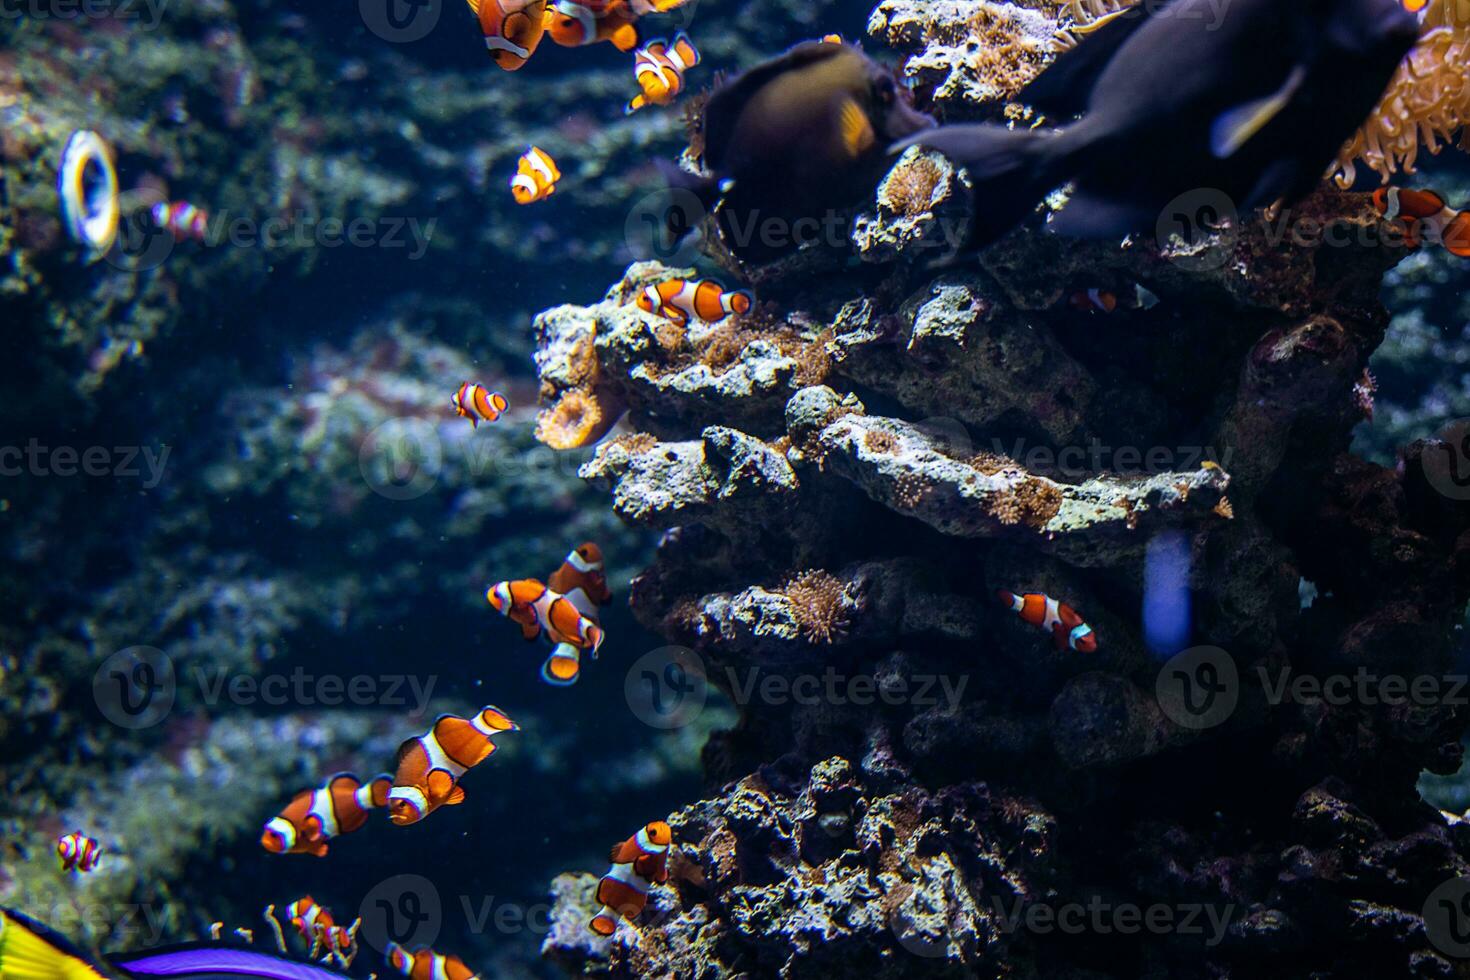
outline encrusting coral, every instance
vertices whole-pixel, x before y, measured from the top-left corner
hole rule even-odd
[[[812,643],[830,644],[847,630],[848,614],[846,606],[846,583],[824,570],[806,570],[790,578],[778,590],[792,602],[801,632]]]

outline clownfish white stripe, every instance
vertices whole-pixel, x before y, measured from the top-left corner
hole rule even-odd
[[[577,551],[573,550],[565,559],[567,563],[580,572],[588,572],[599,570],[600,562],[589,562],[583,559]]]
[[[266,829],[274,832],[280,836],[285,843],[286,851],[296,844],[296,828],[287,820],[278,816],[270,820],[266,825]]]
[[[507,39],[497,36],[486,36],[484,39],[487,49],[504,51],[512,54],[519,58],[528,59],[531,53],[528,49],[515,44]]]
[[[1090,627],[1084,623],[1072,629],[1069,635],[1069,646],[1076,651],[1078,644],[1091,635],[1092,631]]]
[[[412,806],[419,815],[425,814],[427,807],[427,801],[423,793],[417,787],[404,787],[396,786],[390,790],[389,796],[390,800],[397,800],[405,802]]]
[[[636,839],[638,846],[647,853],[656,854],[666,852],[668,845],[655,843],[649,838],[646,827],[639,830]]]
[[[609,879],[615,880],[632,888],[640,894],[646,894],[651,884],[640,875],[635,872],[632,862],[625,864],[618,864],[612,865],[608,873],[604,876],[604,880]]]
[[[442,769],[448,772],[456,780],[465,773],[467,769],[449,757],[437,740],[432,730],[421,739],[429,760],[429,770]]]
[[[323,835],[328,838],[335,837],[340,833],[331,795],[329,791],[324,789],[318,789],[313,794],[312,805],[308,813],[317,817],[321,823]]]

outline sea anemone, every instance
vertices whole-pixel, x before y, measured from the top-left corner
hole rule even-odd
[[[1063,498],[1061,490],[1048,481],[1028,477],[1012,489],[994,496],[989,505],[989,510],[1002,524],[1009,525],[1024,523],[1037,528],[1044,526],[1060,509]]]
[[[1470,0],[1434,0],[1425,11],[1421,39],[1394,76],[1385,95],[1368,120],[1340,152],[1333,175],[1340,188],[1353,186],[1359,159],[1386,181],[1396,172],[1414,173],[1421,145],[1434,155],[1460,132],[1459,147],[1470,152]]]
[[[846,583],[830,573],[822,570],[806,570],[792,577],[779,590],[791,602],[798,625],[804,638],[811,643],[830,644],[845,634],[850,625]]]
[[[933,153],[921,153],[899,163],[885,179],[879,190],[879,204],[897,214],[906,217],[917,217],[932,209],[936,190],[944,177],[944,169]]]
[[[538,440],[554,449],[572,449],[587,446],[601,438],[616,420],[615,416],[605,412],[594,393],[582,388],[573,388],[565,391],[551,408],[544,411],[538,417],[535,434]]]
[[[885,430],[875,429],[869,429],[864,435],[864,447],[870,451],[885,454],[892,454],[897,451],[899,444],[897,437],[892,433]]]

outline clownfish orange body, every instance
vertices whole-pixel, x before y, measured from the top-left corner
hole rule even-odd
[[[99,842],[78,830],[57,839],[56,850],[62,871],[82,873],[89,873],[97,868],[103,850]]]
[[[448,714],[439,717],[424,735],[406,740],[398,750],[395,775],[388,796],[390,820],[400,827],[418,822],[441,806],[461,804],[466,794],[458,782],[465,772],[481,763],[497,750],[492,736],[520,729],[504,712],[492,705],[486,705],[471,720]]]
[[[686,72],[700,63],[700,55],[688,36],[681,32],[672,41],[662,40],[652,41],[637,51],[635,61],[635,76],[641,90],[626,106],[625,112],[630,114],[650,105],[669,105],[684,89]]]
[[[489,391],[479,384],[464,382],[451,398],[451,404],[459,417],[468,418],[476,429],[481,421],[496,422],[508,408],[508,402],[503,394]]]
[[[516,173],[510,180],[512,195],[518,204],[526,205],[547,199],[553,194],[562,175],[553,158],[549,154],[532,145],[519,159]]]
[[[275,854],[308,853],[322,858],[328,851],[327,841],[334,837],[356,831],[366,823],[369,811],[385,805],[392,780],[386,773],[363,785],[353,774],[342,773],[331,777],[322,788],[298,792],[279,815],[269,821],[263,829],[261,844],[267,850]]]
[[[612,867],[598,884],[596,899],[602,907],[589,923],[589,929],[600,936],[612,936],[621,917],[633,921],[642,913],[647,901],[647,894],[652,884],[668,881],[667,859],[672,840],[671,828],[665,821],[655,821],[648,824],[632,837],[614,846],[610,856]]]
[[[487,590],[486,598],[493,608],[519,625],[526,640],[536,640],[544,634],[552,644],[569,644],[580,650],[591,650],[595,655],[604,640],[604,634],[600,627],[584,615],[571,600],[534,579],[499,582]]]
[[[611,593],[607,585],[603,555],[596,543],[586,542],[569,553],[563,563],[547,580],[548,590],[561,595],[591,623],[598,624],[600,607],[611,601]],[[555,686],[569,686],[579,680],[581,647],[569,642],[556,643],[542,669],[542,679]]]
[[[1374,206],[1386,220],[1402,222],[1405,232],[1405,244],[1412,249],[1418,248],[1426,241],[1437,241],[1455,256],[1470,258],[1470,211],[1457,211],[1447,205],[1440,195],[1432,191],[1387,186],[1378,188],[1373,194]]]
[[[440,954],[426,948],[421,948],[411,953],[396,943],[389,941],[384,950],[386,961],[394,969],[414,980],[473,980],[477,975],[457,956]]]
[[[663,316],[684,327],[692,317],[715,324],[731,314],[745,314],[751,307],[754,297],[747,291],[727,291],[718,283],[712,280],[693,281],[681,279],[671,279],[646,287],[636,298],[637,306],[643,311]]]
[[[504,71],[515,71],[522,67],[535,51],[545,31],[548,0],[468,0],[470,8],[479,20],[486,47],[492,58]]]
[[[1042,593],[1014,594],[1005,590],[998,590],[996,594],[1001,603],[1011,609],[1027,624],[1051,633],[1058,651],[1069,649],[1083,653],[1091,653],[1097,651],[1097,638],[1091,628],[1072,607]]]
[[[1110,313],[1116,310],[1118,303],[1117,295],[1109,291],[1098,289],[1088,289],[1075,292],[1069,297],[1069,304],[1075,309],[1081,312],[1094,312]]]
[[[287,908],[289,920],[303,938],[311,944],[313,953],[318,949],[329,951],[346,952],[351,950],[355,944],[356,927],[339,927],[329,911],[317,903],[308,895],[290,904]]]
[[[640,39],[636,24],[639,18],[648,14],[663,13],[681,6],[687,0],[555,0],[545,11],[545,30],[558,45],[573,47],[608,41],[621,51],[632,51],[638,46]]]

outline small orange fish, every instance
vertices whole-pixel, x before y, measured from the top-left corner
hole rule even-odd
[[[265,825],[260,842],[265,849],[275,854],[308,853],[322,858],[328,851],[327,840],[358,830],[366,823],[369,811],[385,805],[392,780],[386,773],[363,785],[353,774],[343,773],[331,777],[322,788],[298,792],[282,811]]]
[[[1387,186],[1378,188],[1373,194],[1374,206],[1386,220],[1401,222],[1405,232],[1405,243],[1411,250],[1420,247],[1425,240],[1436,241],[1456,256],[1470,258],[1470,211],[1458,211],[1448,206],[1442,196],[1432,191]]]
[[[611,593],[607,585],[602,552],[595,543],[587,542],[570,552],[562,564],[548,579],[548,589],[565,597],[586,619],[595,624],[599,623],[599,607],[607,604],[611,599]],[[555,686],[569,686],[579,680],[581,651],[575,644],[564,642],[556,644],[542,668],[542,679]]]
[[[208,229],[208,214],[190,203],[182,201],[178,202],[158,202],[152,208],[150,214],[155,224],[160,228],[167,230],[176,241],[194,240],[201,243],[206,240]]]
[[[573,47],[609,40],[619,51],[631,51],[639,44],[639,34],[635,26],[638,16],[624,0],[602,0],[582,2],[578,0],[556,0],[546,11],[545,28],[557,44]]]
[[[1405,10],[1414,14],[1419,14],[1426,10],[1432,0],[1402,0],[1402,4]]]
[[[545,31],[547,0],[468,0],[470,8],[479,20],[486,46],[497,65],[507,71],[515,71],[522,67],[536,50]]]
[[[1116,310],[1118,303],[1117,296],[1110,291],[1097,289],[1089,289],[1076,291],[1069,298],[1069,303],[1073,308],[1082,312],[1095,312],[1110,313]]]
[[[718,283],[712,280],[691,281],[682,279],[672,279],[646,287],[638,296],[636,302],[639,308],[646,312],[661,315],[684,327],[692,317],[713,323],[718,322],[732,314],[745,314],[751,307],[754,297],[747,291],[727,291]]]
[[[450,400],[458,416],[470,419],[476,429],[480,421],[495,422],[508,408],[508,402],[503,394],[489,391],[479,384],[464,382]]]
[[[471,720],[447,714],[439,717],[424,735],[406,740],[398,750],[395,775],[387,798],[391,822],[401,826],[418,822],[441,806],[462,804],[466,794],[458,782],[465,772],[481,763],[497,750],[492,736],[520,729],[504,712],[492,705],[486,705]]]
[[[625,112],[631,114],[649,105],[669,105],[684,89],[686,72],[700,63],[700,55],[687,34],[680,32],[672,41],[662,40],[653,41],[638,50],[635,59],[635,77],[642,91],[626,105]]]
[[[62,871],[89,873],[97,868],[103,851],[99,842],[78,830],[57,839],[56,850]]]
[[[591,650],[595,655],[605,638],[601,628],[583,615],[567,597],[553,591],[536,579],[499,582],[487,590],[486,597],[494,609],[521,626],[523,637],[528,640],[536,640],[544,634],[553,644],[568,643],[582,650]]]
[[[526,205],[549,198],[553,194],[562,175],[553,158],[533,145],[519,159],[516,173],[510,180],[512,195],[518,204]]]
[[[394,969],[414,980],[473,980],[477,975],[457,956],[440,954],[423,947],[414,952],[409,952],[396,943],[390,941],[384,951],[387,962]]]
[[[289,920],[303,938],[310,943],[313,955],[319,949],[328,951],[347,952],[356,944],[356,924],[352,927],[338,926],[329,911],[317,903],[308,895],[290,904],[287,908]]]
[[[1051,633],[1057,650],[1071,649],[1083,653],[1094,653],[1097,649],[1097,638],[1092,630],[1072,607],[1040,592],[1017,595],[1005,590],[998,590],[996,594],[1001,603],[1009,608],[1028,624]]]
[[[655,821],[648,824],[632,837],[614,846],[610,856],[612,867],[600,881],[596,893],[596,900],[603,906],[589,923],[589,929],[600,936],[610,936],[615,932],[619,917],[633,921],[640,915],[646,904],[648,891],[653,883],[663,883],[668,880],[667,859],[672,837],[671,827],[665,821]]]

